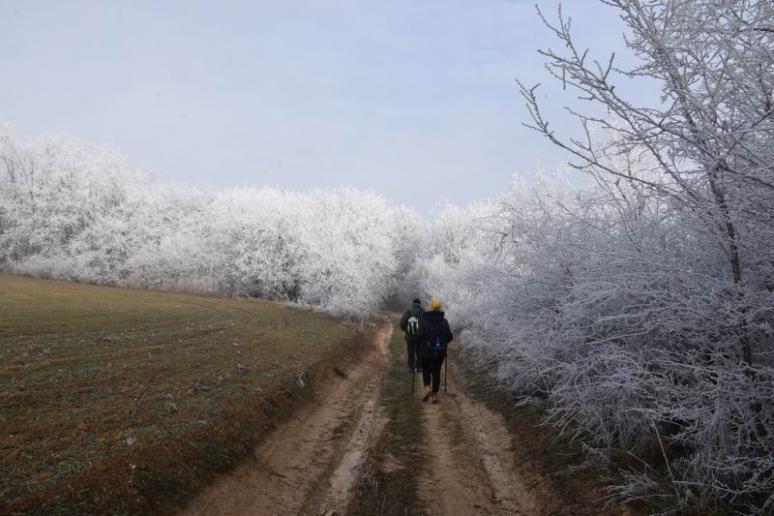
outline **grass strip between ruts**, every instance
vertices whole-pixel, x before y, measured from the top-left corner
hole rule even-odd
[[[389,419],[382,437],[374,449],[358,482],[356,495],[348,511],[355,516],[388,515],[415,515],[426,514],[421,505],[418,490],[420,472],[426,458],[422,443],[423,431],[420,401],[416,395],[411,396],[411,376],[407,370],[405,342],[400,331],[395,331],[390,344],[391,357],[382,397],[382,407]],[[421,378],[415,378],[417,390],[421,388]]]

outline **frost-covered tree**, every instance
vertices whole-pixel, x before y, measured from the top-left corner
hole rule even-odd
[[[256,297],[314,304],[335,315],[362,317],[379,309],[394,291],[399,269],[407,269],[412,255],[405,251],[406,236],[417,227],[416,216],[402,208],[393,207],[376,194],[352,189],[336,189],[297,193],[268,189],[232,189],[209,193],[184,186],[161,184],[132,169],[118,151],[90,145],[64,136],[44,137],[29,143],[18,142],[9,126],[0,126],[0,266],[22,273],[98,283]]]
[[[774,388],[774,362],[771,352],[774,295],[772,286],[774,122],[771,99],[774,88],[774,3],[761,1],[693,0],[602,0],[619,11],[628,28],[628,43],[642,64],[633,70],[619,70],[613,58],[598,64],[573,39],[570,22],[560,14],[555,24],[543,18],[562,44],[562,51],[543,51],[554,77],[596,107],[583,112],[574,107],[585,137],[565,138],[545,119],[535,87],[521,87],[533,120],[530,125],[574,157],[574,167],[590,175],[591,185],[578,191],[549,176],[515,182],[512,191],[493,201],[484,212],[462,211],[448,218],[456,232],[436,227],[427,255],[419,262],[428,292],[444,292],[452,319],[463,323],[462,345],[525,402],[547,403],[548,420],[584,443],[590,459],[615,468],[626,465],[615,491],[625,498],[645,500],[658,510],[679,511],[689,507],[702,511],[771,512],[774,508],[774,413],[770,401]],[[661,102],[650,107],[623,96],[619,80],[643,80],[661,89]]]
[[[543,50],[550,72],[567,87],[577,90],[581,99],[603,106],[610,118],[575,112],[585,131],[586,139],[563,139],[551,128],[542,111],[534,88],[521,87],[533,120],[532,127],[575,156],[577,168],[606,174],[650,190],[701,220],[727,258],[729,277],[739,301],[741,350],[747,363],[752,363],[753,350],[744,330],[745,283],[760,280],[771,286],[772,267],[745,256],[759,253],[758,244],[771,241],[774,231],[774,16],[774,4],[767,0],[602,0],[619,11],[630,32],[627,43],[643,64],[628,71],[615,66],[615,55],[602,63],[591,58],[588,50],[579,49],[572,34],[570,22],[559,13],[556,25],[541,17],[563,45],[565,52]],[[645,106],[620,94],[615,81],[620,78],[652,80],[661,87],[661,105]],[[609,156],[629,156],[634,152],[647,156],[650,166],[643,174],[609,166]],[[600,130],[607,133],[606,145],[594,142],[594,135]]]

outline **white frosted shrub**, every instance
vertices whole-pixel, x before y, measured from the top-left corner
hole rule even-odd
[[[770,351],[772,291],[751,288],[739,297],[725,267],[725,257],[696,218],[643,191],[620,185],[615,194],[591,189],[575,191],[554,178],[537,175],[530,181],[515,181],[513,190],[483,211],[472,209],[463,217],[440,223],[449,242],[429,244],[419,262],[427,293],[442,295],[466,357],[490,372],[523,403],[544,403],[547,422],[583,443],[590,461],[610,466],[616,456],[633,462],[614,491],[624,498],[646,500],[668,511],[679,507],[727,507],[729,503],[761,511],[774,486],[771,474],[774,428],[770,398],[774,382],[774,357]],[[743,330],[754,342],[753,366],[746,365],[738,339]],[[762,247],[747,250],[752,259]]]
[[[362,317],[375,313],[394,292],[399,270],[407,270],[414,255],[405,242],[417,243],[416,236],[407,240],[408,227],[417,228],[417,217],[403,208],[396,208],[374,193],[350,189],[321,190],[305,193],[284,192],[276,189],[233,189],[210,193],[176,185],[160,184],[133,170],[119,153],[62,136],[45,137],[30,143],[18,142],[7,124],[0,128],[0,266],[20,273],[95,283],[274,299],[317,305],[323,311],[339,316]]]

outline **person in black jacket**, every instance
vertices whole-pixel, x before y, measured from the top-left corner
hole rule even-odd
[[[420,352],[425,390],[422,397],[422,402],[431,399],[434,404],[439,401],[437,395],[440,385],[441,368],[446,355],[447,346],[453,339],[453,334],[441,308],[442,306],[440,300],[434,299],[431,303],[429,311],[424,312],[420,326]]]
[[[420,367],[418,358],[419,352],[420,327],[422,316],[424,312],[419,298],[413,300],[412,305],[402,316],[400,322],[400,327],[403,332],[407,347],[408,366],[410,372],[419,371]]]

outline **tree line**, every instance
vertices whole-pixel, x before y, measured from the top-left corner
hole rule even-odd
[[[406,233],[412,232],[416,217],[403,208],[392,206],[375,193],[344,188],[298,193],[269,188],[251,189],[236,188],[213,192],[157,181],[132,167],[117,150],[88,144],[67,136],[45,136],[30,142],[20,142],[7,124],[0,129],[0,264],[8,270],[37,276],[121,286],[180,290],[221,295],[255,297],[315,305],[333,315],[360,316],[373,313],[394,290],[398,270],[406,267],[402,244]]]

